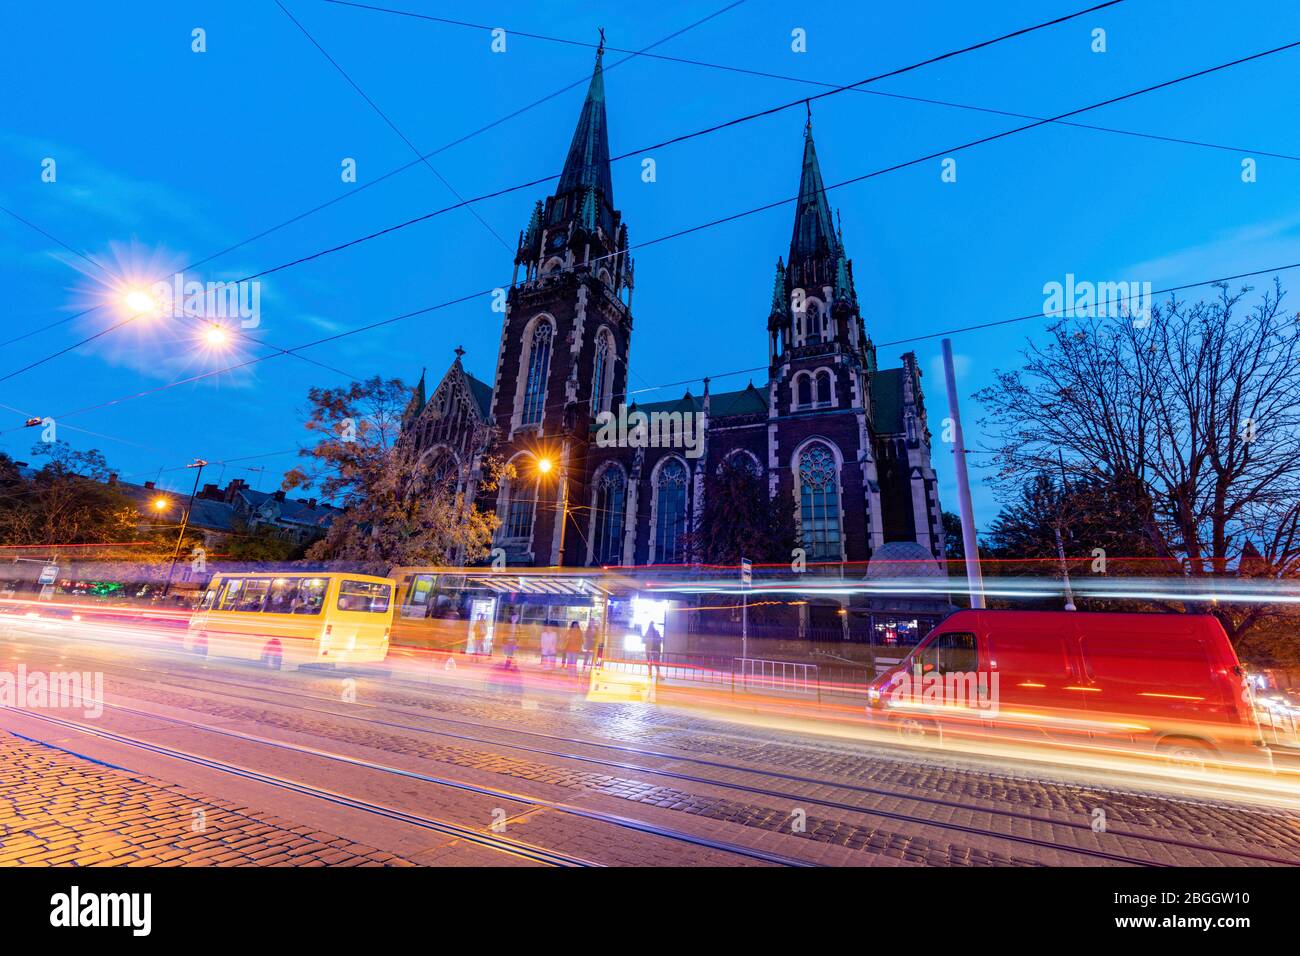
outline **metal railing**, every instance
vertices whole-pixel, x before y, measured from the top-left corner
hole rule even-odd
[[[615,672],[643,675],[648,675],[653,667],[661,679],[716,685],[730,685],[734,679],[734,669],[731,659],[669,653],[662,653],[657,663],[651,664],[644,653],[623,651],[616,657],[605,657],[600,666]]]
[[[768,689],[802,693],[813,692],[820,696],[819,665],[775,660],[740,658],[736,660],[742,688],[747,689],[752,686]]]
[[[661,654],[658,662],[651,662],[643,652],[622,651],[617,656],[603,657],[600,666],[614,672],[648,677],[653,669],[661,680],[729,688],[733,692],[738,689],[810,696],[820,701],[824,695],[858,697],[865,697],[867,685],[876,674],[870,666],[836,666],[768,659],[723,657],[669,653]]]

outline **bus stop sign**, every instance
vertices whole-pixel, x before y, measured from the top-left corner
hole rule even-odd
[[[741,558],[740,563],[740,579],[743,587],[748,587],[752,586],[752,562],[747,559]]]
[[[58,565],[52,564],[43,567],[38,583],[42,585],[50,585],[54,583],[58,577],[59,569]]]

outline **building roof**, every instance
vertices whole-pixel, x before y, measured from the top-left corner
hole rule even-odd
[[[758,414],[766,414],[768,410],[767,391],[757,389],[752,382],[746,388],[738,391],[712,393],[710,397],[710,418]],[[689,391],[681,398],[667,401],[635,405],[635,410],[647,413],[656,412],[697,412],[703,410],[703,397],[692,396]]]
[[[196,495],[190,510],[189,525],[199,529],[220,532],[231,532],[235,529],[237,513],[233,498],[241,498],[249,509],[255,511],[276,495],[236,486],[235,494],[216,497],[205,494]],[[114,485],[134,503],[141,514],[156,516],[171,522],[179,521],[181,512],[189,503],[188,492],[152,487],[119,481]],[[279,514],[276,519],[279,523],[325,530],[340,511],[334,506],[306,499],[286,498],[279,502]],[[176,504],[160,514],[152,505],[152,501],[163,496]]]
[[[184,492],[118,481],[114,486],[133,502],[142,515],[158,517],[162,521],[176,523],[180,521],[182,511],[188,504],[188,492]],[[234,526],[234,508],[229,502],[195,496],[188,522],[190,526],[204,530],[230,532]],[[167,510],[160,512],[153,507],[153,500],[164,498],[172,503]]]
[[[278,500],[279,508],[278,520],[284,523],[321,529],[326,529],[340,510],[330,505],[318,502],[314,504],[309,500],[285,498]],[[254,510],[260,509],[270,499],[274,498],[275,494],[246,489],[242,489],[237,494]],[[200,500],[196,499],[196,508]]]
[[[493,391],[492,386],[465,372],[465,377],[471,393],[484,418],[490,418],[492,395]]]
[[[945,572],[931,553],[922,545],[915,541],[898,541],[887,542],[873,552],[867,566],[866,580],[932,577],[945,577]]]

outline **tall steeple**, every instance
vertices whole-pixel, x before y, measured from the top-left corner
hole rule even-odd
[[[632,265],[627,253],[627,229],[613,203],[603,67],[604,36],[602,31],[592,75],[555,192],[537,205],[526,228],[521,233],[515,265],[525,267],[525,280],[560,269],[567,271],[588,269],[603,280],[616,297],[623,295],[632,285]]]
[[[567,219],[589,218],[589,229],[598,224],[608,232],[612,232],[614,213],[602,62],[604,41],[603,32],[592,76],[555,193],[549,206],[547,224],[554,225]]]
[[[795,285],[814,287],[835,283],[838,260],[842,253],[827,200],[812,133],[811,115],[805,128],[800,185],[788,262],[788,271]]]
[[[784,362],[791,349],[811,348],[810,357],[819,359],[831,350],[856,356],[856,361],[870,365],[870,342],[863,325],[854,283],[853,265],[846,255],[842,233],[829,206],[812,132],[811,115],[805,125],[799,188],[788,259],[778,261],[768,325],[770,359],[774,367]]]

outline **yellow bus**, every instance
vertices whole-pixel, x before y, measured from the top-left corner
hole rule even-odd
[[[540,652],[540,633],[548,628],[560,632],[561,644],[570,625],[576,622],[585,633],[593,624],[598,632],[602,629],[609,597],[608,575],[599,569],[569,570],[529,570],[517,573],[478,568],[405,567],[394,567],[388,572],[396,585],[395,644],[497,657],[518,650],[526,657]]]
[[[391,579],[361,574],[333,572],[303,573],[235,573],[215,575],[190,621],[185,641],[185,649],[209,656],[258,661],[274,670],[294,670],[302,664],[361,663],[383,661],[387,654],[393,619],[395,582]]]

